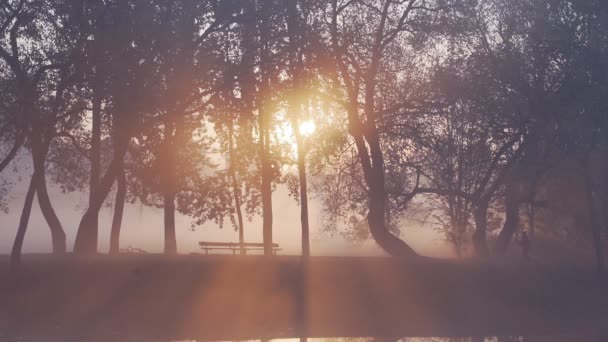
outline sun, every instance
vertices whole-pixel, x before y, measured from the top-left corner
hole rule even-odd
[[[275,136],[279,144],[286,145],[291,147],[291,153],[296,154],[298,149],[293,127],[289,122],[285,122],[282,124],[277,126],[275,130]],[[306,138],[312,136],[316,130],[316,126],[313,120],[307,120],[299,123],[298,126],[298,131],[302,138]]]
[[[313,120],[308,120],[301,123],[300,122],[299,128],[299,132],[304,136],[308,136],[312,135],[315,132],[316,126]]]

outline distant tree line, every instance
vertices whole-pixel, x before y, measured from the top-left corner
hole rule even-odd
[[[582,236],[593,244],[599,270],[603,269],[608,231],[608,5],[602,0],[243,0],[172,1],[166,0],[8,0],[0,2],[0,172],[7,173],[12,160],[21,154],[30,158],[31,174],[12,255],[13,265],[18,265],[33,202],[36,197],[51,232],[54,254],[66,253],[66,237],[47,190],[49,181],[65,190],[89,192],[88,205],[81,218],[74,246],[74,254],[97,253],[100,210],[108,200],[114,204],[109,253],[117,253],[125,202],[137,202],[164,209],[164,253],[176,254],[175,212],[191,216],[194,224],[231,222],[242,244],[245,223],[260,214],[263,220],[264,254],[272,254],[273,214],[272,192],[284,185],[301,206],[302,253],[309,256],[308,190],[322,201],[325,227],[356,239],[370,236],[391,256],[414,257],[418,254],[399,237],[400,221],[420,209],[444,232],[459,254],[469,244],[475,256],[503,255],[517,232],[526,222],[532,235],[537,225],[564,237]],[[2,182],[0,205],[5,205],[12,184]],[[566,213],[574,220],[567,227],[552,219]],[[309,137],[302,127],[312,122],[317,128]]]

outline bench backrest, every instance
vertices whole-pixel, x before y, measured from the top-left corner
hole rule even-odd
[[[240,243],[228,242],[208,242],[202,241],[198,243],[202,248],[209,247],[223,247],[238,248],[240,247]],[[244,248],[245,247],[264,247],[264,243],[243,243]],[[277,248],[280,246],[276,243],[273,243],[272,246],[273,248]]]

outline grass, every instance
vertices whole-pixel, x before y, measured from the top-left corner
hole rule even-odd
[[[553,335],[598,332],[608,320],[608,304],[607,287],[599,281],[592,267],[554,267],[542,265],[480,263],[425,259],[410,261],[389,258],[313,257],[304,269],[299,257],[282,256],[271,258],[256,256],[178,256],[169,258],[158,255],[128,255],[85,258],[26,255],[22,269],[18,275],[8,273],[8,259],[0,256],[0,341],[13,339],[53,341],[80,340],[99,340],[244,339],[307,336],[412,336]]]

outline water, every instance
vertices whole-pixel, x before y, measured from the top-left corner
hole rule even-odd
[[[295,338],[273,339],[262,339],[238,340],[241,342],[264,342],[268,341],[285,342],[604,342],[608,341],[608,336],[579,335],[575,336],[531,336],[527,337],[521,336],[487,336],[465,337],[403,337],[399,338],[379,337],[346,337],[338,338],[334,337],[328,338]],[[205,340],[176,340],[170,342],[200,342]],[[224,340],[227,342],[236,340]]]

